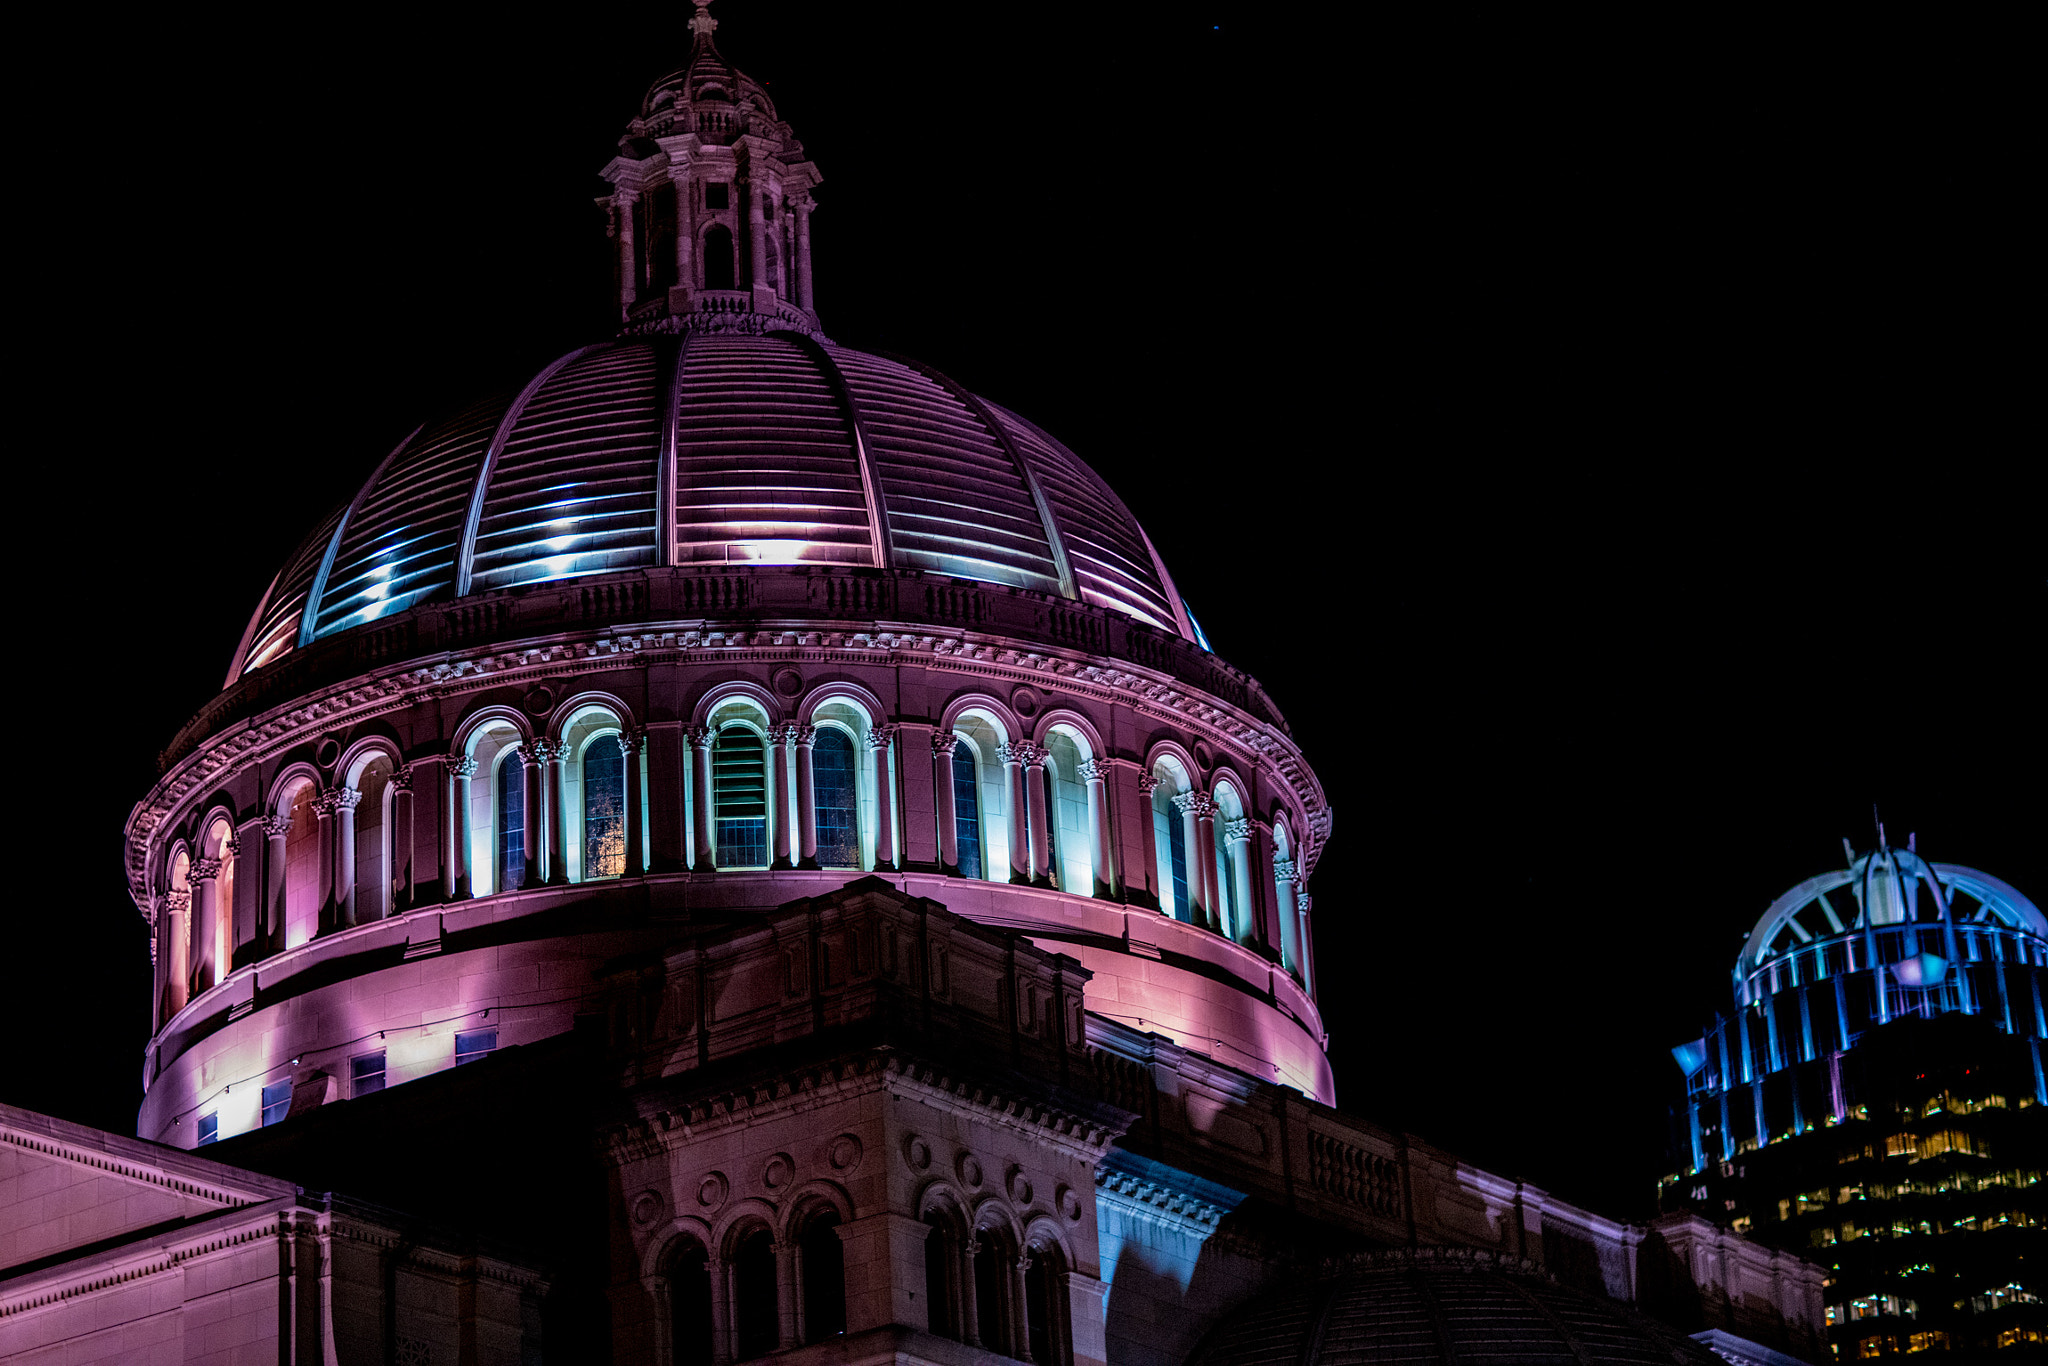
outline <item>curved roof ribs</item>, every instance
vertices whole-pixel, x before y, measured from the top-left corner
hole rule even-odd
[[[350,521],[393,462],[425,430],[422,424],[417,426],[378,464],[342,513],[313,578],[301,616],[297,647],[304,648],[313,642],[322,600],[330,574]]]
[[[567,365],[611,344],[601,343],[576,349],[552,362],[529,382],[506,411],[485,452],[471,498],[459,547],[454,597],[461,598],[470,595],[476,540],[491,478],[498,459],[528,405],[541,388]]]
[[[889,534],[886,496],[872,461],[865,424],[850,385],[823,345],[806,333],[784,333],[812,360],[837,396],[845,411],[869,513],[873,562],[878,569],[895,568],[892,538]]]

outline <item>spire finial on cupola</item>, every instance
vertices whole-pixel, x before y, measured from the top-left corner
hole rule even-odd
[[[698,37],[707,40],[718,26],[718,20],[710,15],[709,10],[712,0],[695,0],[695,13],[689,22],[690,31]]]

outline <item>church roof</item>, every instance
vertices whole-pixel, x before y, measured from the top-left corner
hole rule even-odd
[[[349,504],[325,517],[278,573],[249,624],[227,682],[301,647],[425,603],[548,581],[659,566],[815,563],[920,570],[1052,594],[1114,610],[1194,641],[1192,626],[1147,535],[1109,486],[1068,449],[1030,422],[917,363],[856,351],[793,333],[624,337],[564,354],[517,392],[474,404],[418,429],[374,468]]]
[[[1216,1325],[1189,1359],[1189,1366],[1349,1366],[1353,1363],[1396,1362],[1490,1366],[1494,1363],[1559,1363],[1568,1366],[1724,1366],[1709,1349],[1612,1301],[1565,1287],[1531,1266],[1475,1252],[1424,1250],[1367,1256],[1336,1275],[1261,1295]]]

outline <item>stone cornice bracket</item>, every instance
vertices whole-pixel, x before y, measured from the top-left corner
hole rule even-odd
[[[930,737],[931,750],[936,757],[950,758],[954,754],[959,742],[959,735],[949,730],[935,730]]]

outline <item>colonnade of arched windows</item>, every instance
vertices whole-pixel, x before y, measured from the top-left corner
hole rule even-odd
[[[388,741],[365,740],[322,767],[296,762],[275,776],[263,809],[237,826],[224,810],[208,817],[165,867],[158,936],[163,1009],[170,1014],[239,965],[434,899],[414,885],[415,854],[445,901],[647,872],[653,838],[646,742],[619,704],[593,697],[573,701],[544,729],[513,709],[488,706],[464,721],[447,756],[406,764]],[[1132,884],[1156,892],[1160,912],[1272,954],[1310,986],[1306,905],[1297,874],[1299,834],[1280,813],[1263,825],[1228,765],[1210,767],[1205,785],[1188,750],[1158,744],[1113,826],[1108,765],[1085,722],[1055,713],[1023,736],[1006,707],[962,704],[932,734],[924,858],[953,874],[1121,900],[1120,861],[1130,860]],[[853,872],[900,866],[906,758],[873,699],[836,685],[792,714],[764,690],[733,684],[700,706],[697,721],[678,733],[682,832],[668,866],[720,871],[810,868]],[[413,783],[440,783],[425,830],[415,830]],[[1133,825],[1131,800],[1150,810]]]
[[[929,1196],[922,1221],[928,1227],[923,1246],[925,1292],[929,1332],[1016,1359],[1053,1366],[1070,1358],[1065,1254],[1056,1240],[1040,1229],[1022,1237],[999,1210],[985,1206],[979,1219],[970,1219],[950,1194]]]
[[[677,1366],[707,1366],[716,1361],[749,1361],[789,1348],[827,1342],[846,1333],[847,1319],[844,1246],[839,1237],[841,1214],[833,1204],[818,1200],[797,1211],[780,1239],[764,1218],[748,1218],[726,1232],[718,1256],[693,1236],[678,1236],[661,1262],[667,1297],[668,1358]]]

